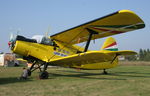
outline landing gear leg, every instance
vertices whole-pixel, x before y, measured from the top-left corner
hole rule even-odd
[[[104,74],[108,74],[106,70],[104,68],[103,73]]]
[[[49,63],[45,63],[44,66],[43,70],[44,71],[40,72],[39,77],[41,79],[48,79],[49,74],[48,73],[46,70],[47,70],[48,64]]]
[[[32,71],[31,71],[34,67],[35,63],[36,64],[36,60],[28,70],[28,76],[31,76]]]

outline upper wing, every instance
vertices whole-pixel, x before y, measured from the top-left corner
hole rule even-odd
[[[87,31],[91,30],[92,32],[96,32],[99,34],[95,34],[92,38],[92,40],[95,39],[105,37],[112,35],[123,33],[134,30],[142,28],[146,27],[145,26],[144,22],[133,12],[129,10],[121,10],[117,12],[111,14],[86,23],[70,29],[64,31],[51,36],[52,39],[65,43],[71,44],[75,44],[87,41],[89,34],[89,32]]]
[[[84,53],[77,54],[73,55],[60,58],[56,59],[52,59],[50,62],[51,65],[69,67],[76,65],[89,64],[95,63],[106,62],[110,61],[111,63],[113,60],[115,56],[116,58],[116,53],[118,57],[118,55],[132,55],[136,54],[136,52],[128,50],[123,50],[125,51],[91,51]]]

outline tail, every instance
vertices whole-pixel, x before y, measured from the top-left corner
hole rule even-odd
[[[130,50],[126,50],[118,51],[118,49],[117,44],[114,38],[110,37],[108,37],[105,41],[101,49],[102,50],[107,50],[111,51],[107,53],[109,53],[113,54],[112,53],[119,55],[134,55],[138,53],[135,52]]]
[[[118,49],[116,41],[113,37],[108,37],[105,41],[101,49],[102,50],[116,51],[118,51]]]

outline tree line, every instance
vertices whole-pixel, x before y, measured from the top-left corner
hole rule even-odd
[[[125,60],[132,61],[150,61],[150,49],[140,49],[137,55],[135,55],[125,56]]]

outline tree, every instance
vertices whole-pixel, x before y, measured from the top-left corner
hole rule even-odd
[[[139,60],[142,61],[144,60],[144,53],[142,49],[140,49],[139,54]]]
[[[139,60],[142,61],[150,61],[150,49],[140,49],[139,54]]]
[[[136,61],[137,59],[137,55],[127,55],[126,57],[125,55],[125,60],[132,61]]]

